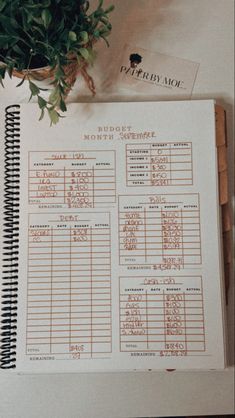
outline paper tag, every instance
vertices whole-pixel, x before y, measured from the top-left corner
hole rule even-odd
[[[199,64],[191,61],[170,56],[136,47],[137,46],[126,45],[120,62],[119,69],[118,84],[122,87],[134,90],[138,93],[145,93],[156,96],[159,98],[190,98],[191,96],[199,66]]]

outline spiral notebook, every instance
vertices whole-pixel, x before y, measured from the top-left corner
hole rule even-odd
[[[32,104],[11,106],[5,109],[5,172],[3,258],[1,321],[1,367],[23,373],[180,369],[220,369],[225,367],[224,276],[223,268],[221,211],[219,203],[219,191],[214,100],[202,101],[74,104],[69,106],[68,114],[54,127],[50,128],[47,119],[39,122],[37,106]]]

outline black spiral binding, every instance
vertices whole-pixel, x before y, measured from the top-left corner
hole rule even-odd
[[[3,263],[2,286],[1,314],[0,361],[0,367],[3,369],[11,369],[16,367],[16,353],[17,331],[17,308],[18,286],[18,264],[19,244],[18,240],[19,236],[19,192],[20,170],[20,105],[12,105],[5,108],[5,166],[4,189],[4,206],[3,241]]]

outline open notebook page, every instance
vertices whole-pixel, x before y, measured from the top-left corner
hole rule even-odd
[[[21,105],[20,252],[17,345],[17,372],[61,372],[163,369],[207,369],[224,368],[223,282],[220,235],[214,105],[213,101],[190,101],[186,102],[108,103],[70,105],[67,116],[51,129],[46,119],[38,123],[36,105]]]

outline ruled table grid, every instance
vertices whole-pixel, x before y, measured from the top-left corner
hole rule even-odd
[[[56,204],[70,208],[90,208],[101,207],[108,204],[112,204],[116,202],[116,184],[115,151],[87,151],[75,152],[69,151],[51,152],[29,152],[29,204],[35,205],[40,205],[44,204],[48,206]]]
[[[147,351],[158,352],[160,356],[186,356],[189,354],[204,352],[206,349],[202,281],[200,276],[161,277],[151,276],[144,276],[142,277],[120,277],[120,351],[126,351],[130,352],[141,351]]]
[[[197,194],[188,194],[180,195],[171,195],[145,195],[119,196],[119,260],[120,264],[151,264],[157,269],[181,269],[191,265],[202,264],[201,249],[200,215],[199,198]]]
[[[174,186],[193,185],[192,142],[170,142],[168,143],[134,144],[126,144],[126,172],[127,186]]]
[[[36,215],[30,215],[29,220],[28,243],[28,269],[26,354],[47,354],[62,355],[66,358],[101,358],[111,352],[111,262],[110,223],[109,214],[93,214],[88,215],[82,214],[76,214],[77,222],[60,220],[58,215],[40,215],[38,220]]]

